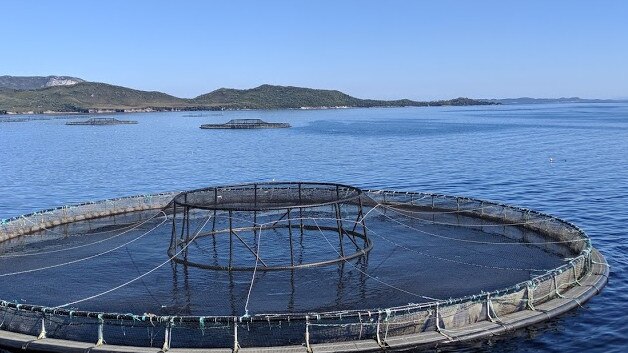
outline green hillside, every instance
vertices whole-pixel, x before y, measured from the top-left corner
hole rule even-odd
[[[186,101],[160,92],[150,92],[137,90],[101,83],[84,82],[69,86],[57,86],[34,90],[0,90],[0,110],[15,112],[25,112],[29,111],[38,112],[52,111],[59,112],[86,112],[90,110],[124,110],[154,108],[158,110],[189,106]]]
[[[466,98],[459,98],[448,100],[425,102],[412,101],[407,99],[390,101],[365,99],[359,99],[336,90],[327,90],[285,86],[263,85],[255,88],[242,90],[222,88],[190,100],[200,106],[215,106],[245,109],[278,109],[312,107],[366,107],[421,106],[468,105],[481,105],[490,103]]]
[[[251,89],[242,90],[222,88],[192,99],[182,99],[164,93],[137,90],[103,83],[82,82],[70,85],[62,85],[30,90],[20,90],[0,88],[0,113],[49,112],[79,112],[161,110],[209,110],[232,109],[270,109],[340,107],[373,107],[406,106],[463,105],[495,104],[464,98],[459,98],[445,101],[419,102],[408,100],[385,101],[359,99],[335,90],[325,90],[285,86],[264,85]]]
[[[305,107],[326,107],[349,106],[360,106],[361,100],[350,96],[338,91],[284,86],[263,85],[255,88],[242,90],[222,88],[200,96],[192,100],[199,105],[217,106],[238,108],[259,109],[298,108]]]

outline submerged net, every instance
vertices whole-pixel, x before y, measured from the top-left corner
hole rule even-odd
[[[161,194],[117,199],[43,211],[2,221],[0,228],[0,285],[4,300],[0,302],[0,329],[4,330],[84,342],[153,347],[245,347],[311,344],[368,339],[383,343],[387,338],[427,331],[461,330],[470,324],[529,309],[559,295],[578,282],[591,267],[591,246],[585,234],[572,224],[535,211],[473,199],[432,194],[373,190],[363,191],[349,186],[319,183],[266,183],[201,189],[177,194]]]

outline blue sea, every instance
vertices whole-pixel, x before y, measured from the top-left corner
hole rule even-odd
[[[450,352],[624,352],[628,344],[628,104],[606,103],[602,104],[556,104],[407,108],[304,110],[146,113],[115,115],[116,119],[137,120],[138,125],[98,126],[66,126],[65,122],[89,117],[74,117],[18,122],[0,122],[0,218],[7,218],[41,209],[75,203],[129,195],[182,190],[206,186],[259,181],[288,181],[293,180],[339,182],[360,187],[445,193],[492,200],[539,210],[569,220],[584,229],[612,266],[609,283],[602,293],[580,308],[554,320],[510,335],[438,350]],[[221,123],[234,118],[257,118],[272,122],[290,122],[291,129],[254,130],[200,130],[199,125],[207,123]]]

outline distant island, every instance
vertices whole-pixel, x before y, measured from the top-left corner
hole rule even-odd
[[[478,100],[462,97],[453,99],[424,102],[405,99],[388,101],[356,98],[336,90],[315,89],[287,86],[265,85],[250,89],[237,89],[221,88],[191,99],[180,98],[160,92],[138,90],[97,82],[88,82],[79,78],[66,76],[28,77],[0,76],[0,114],[79,113],[99,113],[161,111],[241,110],[246,109],[312,109],[374,107],[406,107],[491,105],[500,103],[487,100]]]
[[[539,98],[522,97],[518,98],[490,99],[488,101],[496,103],[508,105],[517,104],[555,104],[578,103],[611,103],[626,102],[626,100],[595,99],[588,99],[576,97],[548,98]]]

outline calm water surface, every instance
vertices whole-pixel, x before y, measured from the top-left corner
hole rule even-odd
[[[128,114],[122,118],[138,120],[140,124],[101,127],[64,125],[66,120],[45,120],[16,123],[0,123],[0,219],[44,208],[119,196],[186,189],[210,185],[273,180],[299,180],[341,182],[362,187],[436,192],[477,197],[532,208],[564,218],[582,227],[593,238],[593,244],[605,254],[611,266],[611,279],[605,290],[582,308],[540,326],[520,331],[508,337],[448,348],[442,351],[531,352],[561,351],[623,352],[628,345],[628,246],[625,239],[628,220],[628,104],[566,104],[560,105],[523,105],[479,107],[324,110],[314,111],[256,111],[213,113],[200,117],[184,117],[185,113]],[[293,125],[292,129],[250,131],[200,130],[201,123],[224,122],[233,118],[259,118],[269,121],[286,121]]]

